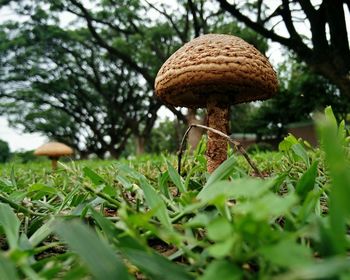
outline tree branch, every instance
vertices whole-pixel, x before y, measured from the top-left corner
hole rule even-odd
[[[337,56],[339,56],[339,61],[336,62],[338,63],[344,62],[347,65],[350,65],[350,54],[348,36],[344,12],[343,1],[341,0],[336,0],[330,1],[324,0],[327,19],[329,26],[331,46],[336,50]],[[345,66],[344,69],[349,68]]]
[[[201,28],[199,23],[198,20],[196,8],[192,0],[188,0],[188,3],[187,1],[191,14],[192,14],[194,30],[195,32],[195,37],[197,37],[199,36],[201,32]]]
[[[145,0],[146,3],[153,9],[165,17],[170,23],[172,27],[175,31],[175,32],[179,37],[183,43],[186,42],[187,38],[186,37],[186,33],[180,31],[180,30],[176,24],[173,19],[165,10],[161,10],[151,3],[149,1]]]
[[[133,69],[142,75],[147,82],[151,88],[153,88],[154,82],[154,78],[149,74],[148,70],[140,66],[134,61],[130,55],[123,52],[114,47],[107,43],[105,39],[101,37],[101,36],[97,31],[93,24],[93,19],[90,14],[84,6],[79,2],[75,0],[71,0],[70,2],[80,9],[87,23],[88,28],[90,32],[98,44],[102,47],[106,49],[109,53],[118,58],[128,65]],[[67,8],[68,11],[72,12],[72,9]]]
[[[238,8],[234,4],[230,4],[225,0],[217,0],[220,4],[223,9],[227,11],[233,16],[250,28],[267,38],[280,43],[280,44],[284,45],[293,50],[300,56],[303,58],[310,56],[312,52],[305,44],[298,40],[294,40],[293,38],[287,38],[279,35],[263,26],[263,25],[253,21],[247,16],[241,13]]]

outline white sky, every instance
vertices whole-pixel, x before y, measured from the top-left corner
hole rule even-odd
[[[0,117],[0,139],[5,141],[9,144],[11,151],[27,150],[31,150],[35,149],[47,141],[47,139],[46,138],[41,136],[37,133],[23,133],[20,131],[9,127],[7,121],[4,117]]]
[[[8,142],[10,147],[11,151],[26,150],[31,150],[36,148],[46,142],[47,142],[47,138],[37,133],[23,133],[17,129],[11,128],[8,125],[8,123],[4,117],[0,117],[0,139]],[[270,43],[270,48],[267,54],[272,64],[276,66],[283,59],[281,56],[281,46],[277,43]],[[12,13],[8,10],[0,9],[0,23],[7,20],[11,19]],[[158,117],[163,118],[166,116],[173,118],[173,115],[167,108],[163,107],[158,111]],[[71,14],[67,13],[62,16],[61,23],[68,22],[72,19]],[[345,10],[348,30],[350,30],[350,17],[347,13],[348,11],[346,7]],[[298,27],[298,31],[304,33],[308,31],[302,23]],[[313,0],[314,4],[319,2],[319,0]],[[284,30],[280,30],[281,33],[284,33]],[[271,0],[271,3],[277,3],[275,2]]]

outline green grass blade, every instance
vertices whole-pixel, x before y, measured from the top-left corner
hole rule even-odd
[[[140,180],[140,186],[144,192],[145,198],[147,203],[151,209],[156,210],[156,215],[157,217],[164,226],[169,229],[172,229],[171,222],[166,206],[160,195],[156,192],[154,188],[150,185],[146,179],[142,178]]]
[[[132,279],[128,273],[126,268],[121,260],[107,243],[99,239],[97,235],[86,226],[76,221],[71,222],[58,222],[54,228],[59,235],[79,256],[82,259],[97,280]]]
[[[45,238],[51,234],[53,230],[52,226],[53,226],[54,221],[55,220],[51,219],[44,224],[38,229],[33,233],[29,239],[29,241],[33,247],[35,247],[42,242]]]
[[[312,253],[311,249],[298,243],[294,240],[290,239],[285,239],[275,244],[266,246],[259,249],[259,251],[264,257],[264,258],[277,265],[281,267],[288,268],[304,267],[313,263]]]
[[[275,181],[269,180],[264,180],[248,178],[244,178],[231,181],[218,181],[209,185],[200,192],[196,197],[203,202],[208,202],[216,199],[220,196],[224,196],[226,199],[233,198],[242,198],[240,197],[249,198],[255,198],[260,196],[264,193],[269,189],[273,187]]]
[[[337,127],[337,121],[334,114],[332,109],[331,106],[327,106],[329,107],[326,107],[324,113],[325,111],[325,114],[327,121],[328,122],[330,126],[335,127],[333,128]]]
[[[131,237],[122,235],[120,238],[119,236],[121,232],[108,220],[99,213],[92,209],[91,210],[92,215],[108,238],[109,240],[113,241],[118,248],[128,260],[139,268],[144,273],[151,276],[151,279],[192,279],[182,266],[173,263],[164,257],[154,252],[140,243],[140,242]]]
[[[331,190],[329,204],[329,211],[330,229],[329,231],[332,241],[334,253],[345,253],[347,248],[347,244],[345,232],[346,232],[346,222],[350,215],[349,199],[350,197],[350,167],[345,155],[345,152],[338,137],[338,129],[333,118],[327,118],[326,120],[319,124],[319,129],[321,137],[323,148],[325,152],[325,159],[327,167],[328,167],[331,180]]]
[[[7,240],[11,249],[17,248],[18,244],[19,232],[20,226],[20,222],[10,206],[6,204],[2,203],[0,203],[0,225],[2,226],[7,238]]]
[[[243,274],[239,268],[234,264],[226,260],[215,260],[209,264],[202,277],[199,278],[199,280],[212,280],[216,279],[235,280],[239,280],[243,278]]]
[[[207,188],[207,187],[216,182],[227,178],[231,175],[236,166],[235,165],[236,160],[235,157],[230,157],[224,162],[213,172],[204,186],[203,189]]]
[[[292,272],[279,277],[278,280],[302,279],[349,279],[345,278],[336,277],[344,273],[344,275],[349,275],[350,271],[350,260],[345,258],[335,257],[334,258],[326,259],[301,268],[300,267],[296,269]]]
[[[0,254],[0,275],[1,279],[15,280],[19,279],[16,271],[16,267],[14,263],[12,263],[9,259],[5,258],[1,252]]]
[[[310,163],[308,155],[306,151],[303,146],[299,143],[295,144],[293,144],[291,148],[296,155],[303,160],[307,167],[311,166],[310,165]]]
[[[181,177],[177,172],[173,166],[168,162],[170,161],[166,161],[167,165],[168,171],[170,178],[172,181],[176,186],[181,193],[182,193],[186,192],[186,190],[183,182]]]
[[[89,168],[88,167],[84,167],[83,170],[84,176],[89,178],[95,186],[100,186],[98,185],[106,184],[105,180],[99,175],[95,172]]]
[[[148,252],[144,250],[140,250],[129,248],[123,248],[122,250],[124,255],[135,265],[147,274],[153,276],[149,279],[160,280],[188,280],[193,279],[181,266],[171,262],[162,256],[156,253]]]
[[[316,160],[311,166],[302,176],[297,183],[296,188],[296,192],[301,199],[304,200],[309,192],[314,189],[317,172],[318,163]]]

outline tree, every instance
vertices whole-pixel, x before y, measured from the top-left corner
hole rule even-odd
[[[286,134],[286,125],[295,122],[311,120],[315,112],[322,112],[326,106],[331,105],[335,114],[339,120],[345,119],[350,109],[350,97],[347,96],[343,97],[336,91],[335,86],[331,84],[323,77],[314,73],[303,63],[299,63],[291,61],[286,61],[280,68],[281,86],[280,93],[272,99],[265,102],[251,115],[248,126],[250,131],[256,131],[258,136],[267,135],[273,135],[280,139]]]
[[[320,74],[338,87],[342,95],[350,96],[350,58],[349,39],[346,24],[346,9],[350,11],[350,1],[346,0],[323,0],[318,4],[314,4],[309,0],[286,0],[274,1],[278,4],[272,8],[271,3],[267,4],[265,0],[245,1],[235,1],[232,5],[231,1],[225,0],[216,0],[220,4],[221,8],[231,14],[234,18],[243,23],[248,27],[267,38],[279,43],[295,53],[299,59],[303,61],[316,73]],[[311,37],[299,33],[298,23],[302,23],[304,28],[310,27],[308,31]],[[284,28],[288,34],[286,36],[278,32],[283,22]]]
[[[162,63],[181,45],[194,36],[209,32],[225,32],[245,34],[234,24],[226,22],[222,12],[217,13],[203,0],[191,1],[183,1],[171,9],[165,5],[155,6],[147,2],[135,1],[96,1],[93,9],[87,7],[88,2],[74,0],[48,1],[29,0],[24,2],[16,2],[17,13],[25,16],[27,20],[20,24],[8,24],[3,26],[1,35],[2,61],[2,111],[11,117],[11,124],[24,126],[28,131],[42,131],[50,137],[72,145],[83,153],[93,152],[101,156],[107,151],[117,157],[124,146],[128,137],[135,136],[138,140],[140,152],[157,118],[157,111],[163,105],[152,96],[154,79]],[[62,12],[68,12],[76,16],[75,24],[68,29],[57,26]],[[251,32],[247,32],[247,38],[257,45],[266,47],[266,41]],[[146,13],[150,8],[160,16],[153,20],[146,19]],[[187,120],[180,110],[168,107],[181,121]]]
[[[264,53],[267,49],[267,44],[264,38],[245,28],[238,27],[236,23],[227,21],[223,12],[215,9],[215,1],[195,0],[178,1],[174,5],[165,4],[155,5],[145,0],[143,6],[141,1],[104,1],[100,3],[100,11],[96,12],[88,8],[81,1],[73,0],[54,1],[57,4],[50,4],[60,11],[67,11],[84,20],[96,43],[107,50],[110,54],[118,58],[143,77],[149,89],[153,90],[154,82],[157,72],[162,64],[174,51],[194,37],[211,32],[222,33],[227,33],[239,36],[251,43]],[[192,122],[196,111],[190,110],[185,117],[180,111],[171,106],[167,106],[177,117],[181,121],[188,123]],[[153,20],[146,20],[149,9],[155,12],[160,16]],[[138,143],[143,143],[146,137],[140,134]],[[130,11],[127,17],[121,16],[126,9]],[[127,51],[136,48],[136,56]],[[192,129],[190,137],[194,134],[196,129]],[[152,28],[148,28],[151,23]]]
[[[178,151],[184,132],[185,134],[186,127],[177,120],[171,121],[167,118],[161,122],[152,130],[149,141],[147,141],[146,146],[146,151],[149,153],[154,153],[158,154],[166,152],[172,153],[176,153]]]
[[[8,161],[10,157],[11,153],[10,154],[10,149],[8,143],[0,139],[0,163],[3,163]]]
[[[156,112],[160,106],[152,97],[151,93],[141,88],[137,76],[118,60],[112,61],[106,56],[106,52],[97,47],[91,39],[90,34],[84,29],[69,31],[63,30],[59,27],[46,24],[37,24],[33,26],[23,24],[19,33],[16,26],[8,25],[4,28],[13,29],[16,36],[10,31],[2,42],[0,47],[3,51],[2,64],[6,70],[2,78],[4,82],[0,96],[3,100],[2,109],[10,117],[13,124],[20,124],[28,131],[42,131],[50,137],[67,143],[84,153],[94,153],[102,157],[107,150],[113,157],[118,157],[130,135],[150,131],[156,117]]]

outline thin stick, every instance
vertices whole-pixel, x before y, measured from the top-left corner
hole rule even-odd
[[[203,125],[197,124],[191,124],[187,130],[186,131],[183,137],[181,142],[180,147],[178,154],[178,173],[181,174],[181,161],[185,143],[186,138],[190,130],[194,127],[205,129],[217,134],[225,138],[236,147],[236,148],[243,156],[247,161],[248,163],[259,177],[264,178],[264,177],[260,171],[254,163],[250,158],[240,142],[234,140],[224,133],[215,129]]]

